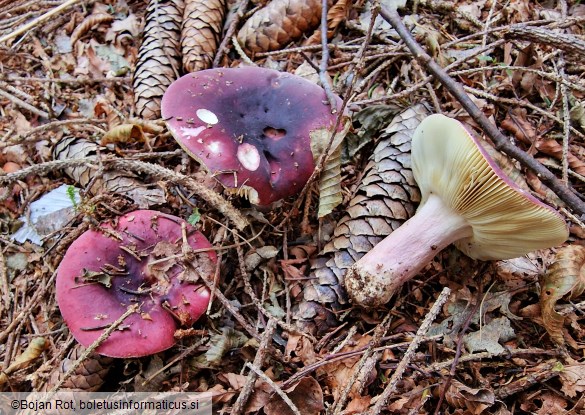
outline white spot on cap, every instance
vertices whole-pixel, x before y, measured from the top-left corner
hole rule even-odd
[[[196,112],[197,117],[206,124],[211,125],[217,124],[219,120],[215,113],[212,112],[206,109],[198,109]]]
[[[221,148],[220,142],[216,141],[213,141],[208,144],[209,151],[216,154],[220,153]]]
[[[190,139],[196,137],[203,131],[207,128],[203,126],[199,126],[201,127],[192,128],[188,127],[181,127],[181,135],[185,137],[186,139]]]
[[[247,143],[243,143],[238,147],[237,154],[237,158],[246,169],[250,171],[255,171],[259,166],[260,162],[260,158],[259,153],[257,149],[254,145]]]

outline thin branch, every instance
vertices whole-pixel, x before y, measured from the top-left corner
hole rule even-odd
[[[68,0],[66,2],[42,15],[30,22],[22,26],[16,30],[0,38],[0,43],[3,43],[28,31],[47,20],[66,9],[78,3],[83,0]]]
[[[42,118],[48,119],[50,115],[46,112],[41,110],[26,102],[14,95],[13,95],[6,91],[0,88],[0,95],[9,100],[14,104]]]
[[[296,406],[290,399],[282,389],[263,372],[260,369],[249,363],[247,363],[246,366],[253,371],[263,380],[270,385],[273,390],[282,398],[284,402],[286,402],[292,412],[296,415],[302,415],[298,408]]]
[[[415,336],[395,370],[391,378],[383,392],[379,397],[376,403],[369,413],[371,415],[376,415],[381,413],[390,397],[395,391],[399,381],[400,381],[415,352],[435,319],[440,312],[442,307],[448,299],[451,292],[449,288],[445,287],[425,317]]]
[[[337,111],[336,99],[335,95],[331,89],[327,73],[328,69],[329,52],[327,34],[327,28],[328,0],[322,0],[321,27],[322,56],[319,69],[319,76],[321,85],[325,91],[332,113]]]
[[[536,173],[538,177],[554,191],[568,206],[579,214],[585,215],[585,203],[568,187],[545,167],[531,156],[511,143],[505,135],[493,124],[489,120],[465,92],[462,86],[451,78],[440,65],[435,62],[422,48],[416,41],[401,20],[396,10],[390,11],[381,6],[380,14],[397,31],[416,59],[428,69],[461,104],[492,140],[498,150],[502,151]]]
[[[213,62],[212,67],[215,68],[220,66],[220,63],[228,47],[229,43],[237,28],[240,21],[244,15],[244,13],[248,6],[249,0],[240,0],[237,6],[237,11],[231,21],[218,48],[215,56]]]
[[[190,177],[158,165],[142,161],[116,158],[110,158],[106,157],[98,161],[108,168],[126,171],[132,171],[150,175],[159,179],[170,181],[171,183],[181,185],[195,193],[202,199],[208,203],[229,219],[241,231],[249,225],[248,220],[229,202],[216,192],[208,188]],[[22,180],[31,174],[35,174],[42,175],[55,170],[80,166],[87,166],[94,167],[98,160],[94,157],[82,159],[56,160],[31,166],[12,173],[6,174],[0,173],[0,185],[7,185],[13,183],[18,180]]]
[[[257,368],[261,368],[265,359],[271,340],[277,325],[276,319],[269,319],[264,332],[257,352],[252,365]],[[246,381],[235,403],[231,412],[231,415],[240,415],[244,410],[246,404],[254,389],[254,385],[258,375],[255,371],[251,371],[247,377]]]
[[[99,338],[91,344],[71,366],[56,385],[52,388],[50,392],[56,392],[71,376],[78,368],[85,359],[92,353],[116,330],[128,316],[138,311],[139,306],[137,303],[129,306],[126,312],[122,314],[119,318],[109,325],[107,329],[101,334]]]

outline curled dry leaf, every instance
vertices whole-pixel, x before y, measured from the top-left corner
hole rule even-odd
[[[542,153],[553,157],[558,160],[561,160],[563,156],[563,149],[561,144],[553,139],[542,139],[542,132],[537,129],[528,118],[526,109],[522,108],[515,108],[508,113],[505,119],[501,124],[503,129],[513,134],[518,140],[535,148]],[[585,163],[580,156],[581,147],[575,145],[570,145],[567,157],[569,167],[581,175],[585,175]]]
[[[94,170],[86,166],[79,166],[65,169],[66,174],[78,183],[84,188],[90,186],[87,190],[91,193],[96,194],[101,191],[104,191],[121,194],[131,198],[138,207],[143,208],[147,208],[156,205],[164,204],[166,200],[164,192],[161,188],[145,184],[136,177],[131,172],[123,171],[107,171],[97,178],[94,177]],[[98,145],[86,139],[74,137],[66,137],[57,143],[53,151],[54,158],[58,160],[81,159],[86,159],[97,160]]]
[[[341,145],[349,126],[349,122],[345,121],[346,127],[343,132],[336,134],[323,169],[319,178],[319,200],[318,217],[321,218],[332,212],[342,201],[341,174],[342,144]],[[327,130],[318,130],[311,133],[311,145],[313,150],[313,154],[315,159],[324,152],[331,137],[331,132]],[[322,148],[317,147],[322,146]]]
[[[101,145],[124,143],[145,142],[146,140],[144,133],[140,125],[132,124],[123,124],[115,127],[109,130],[102,138],[100,142]]]
[[[225,0],[186,0],[181,32],[181,40],[183,68],[185,72],[194,72],[200,70],[211,68],[219,42],[225,15],[226,5]]]
[[[180,42],[181,24],[184,8],[184,0],[150,0],[146,12],[144,32],[133,77],[134,97],[137,115],[146,119],[155,119],[160,117],[160,103],[163,95],[167,88],[178,76],[180,69]]]
[[[412,175],[410,160],[410,141],[415,128],[428,113],[424,105],[416,105],[396,116],[386,128],[365,168],[362,181],[348,207],[346,213],[337,224],[333,237],[325,247],[319,257],[313,261],[311,277],[303,291],[304,299],[300,303],[295,317],[302,328],[309,331],[325,331],[337,323],[330,310],[338,311],[349,305],[345,291],[342,286],[346,271],[376,244],[404,223],[415,212],[415,205],[421,198]]]
[[[494,404],[495,400],[495,396],[493,390],[490,388],[471,388],[453,378],[444,398],[452,405],[457,408],[468,410],[470,414],[479,415]]]
[[[48,344],[47,339],[40,337],[36,338],[32,339],[25,351],[20,355],[6,368],[0,372],[0,386],[7,382],[8,382],[10,374],[18,370],[25,368],[40,356]]]
[[[563,333],[564,317],[554,309],[558,301],[565,296],[569,299],[574,299],[581,295],[585,290],[585,247],[576,245],[569,245],[558,250],[554,263],[551,265],[541,281],[541,287],[540,302],[543,321],[543,325],[553,340],[558,344],[565,344]]]
[[[98,25],[102,23],[108,23],[114,21],[114,16],[110,15],[101,12],[97,12],[99,13],[88,15],[74,30],[71,35],[71,45],[74,46],[77,41],[93,27]]]
[[[329,9],[327,15],[327,37],[330,38],[332,37],[335,31],[343,21],[347,18],[352,2],[348,0],[337,0]],[[305,43],[308,44],[319,44],[321,41],[321,30],[316,30]]]
[[[87,358],[83,360],[79,366],[59,389],[64,390],[75,390],[89,392],[98,391],[102,386],[114,360],[113,358],[102,356],[96,353],[91,353]],[[45,390],[50,390],[59,383],[75,362],[79,359],[86,349],[81,344],[76,344],[50,375],[48,383],[44,387]]]
[[[251,18],[247,20],[237,35],[237,40],[246,51],[253,53],[277,50],[292,41],[299,39],[302,35],[318,26],[321,18],[321,0],[273,0],[265,7],[254,13]]]

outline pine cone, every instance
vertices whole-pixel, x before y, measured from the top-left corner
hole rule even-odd
[[[185,6],[184,16],[182,24],[181,39],[183,66],[184,71],[188,73],[210,68],[219,43],[225,14],[226,5],[224,0],[187,0]]]
[[[150,0],[146,13],[143,39],[139,52],[133,79],[136,112],[139,117],[146,119],[153,119],[160,118],[160,103],[163,95],[167,88],[179,75],[181,58],[180,51],[180,43],[181,25],[184,8],[184,0]]]
[[[399,227],[415,213],[415,206],[420,200],[420,195],[412,174],[410,163],[410,141],[415,128],[429,113],[422,104],[409,108],[394,118],[383,134],[368,162],[364,172],[364,176],[344,215],[337,224],[332,240],[326,245],[320,255],[312,263],[311,277],[303,290],[303,299],[300,303],[296,315],[297,323],[302,329],[314,333],[321,333],[338,324],[334,313],[348,307],[348,299],[343,286],[344,277],[347,270],[380,241]]]
[[[237,35],[237,40],[244,49],[250,53],[269,51],[278,49],[290,42],[299,39],[303,34],[318,27],[321,19],[321,0],[274,0],[265,7],[253,14],[251,18],[247,20]]]
[[[106,376],[114,360],[113,358],[102,356],[93,352],[74,372],[65,382],[62,386],[60,390],[73,390],[89,392],[93,392],[99,390],[103,384]],[[59,383],[64,375],[78,358],[83,354],[85,348],[78,344],[72,349],[68,355],[51,374],[48,382],[45,387],[47,391]]]

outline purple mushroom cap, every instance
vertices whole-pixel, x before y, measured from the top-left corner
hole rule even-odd
[[[324,136],[319,132],[335,130],[336,116],[327,104],[326,94],[321,87],[299,76],[256,67],[209,69],[185,75],[170,85],[163,97],[162,104],[162,115],[174,137],[185,150],[202,164],[227,188],[240,189],[253,203],[263,206],[298,193],[306,183],[315,168],[315,157],[312,150],[312,139]],[[342,105],[339,98],[337,111]]]
[[[210,296],[208,289],[201,284],[189,281],[190,270],[178,259],[164,260],[176,246],[177,252],[181,252],[182,236],[182,223],[186,225],[188,244],[194,249],[211,248],[210,241],[180,218],[150,210],[138,210],[123,215],[114,222],[101,225],[102,230],[88,230],[72,243],[60,264],[57,275],[56,290],[57,301],[63,318],[76,340],[84,346],[89,346],[101,336],[105,329],[127,311],[128,307],[134,304],[138,304],[138,311],[128,316],[119,327],[95,350],[100,354],[113,357],[137,357],[153,354],[167,349],[175,344],[174,332],[181,326],[190,326],[206,312]],[[217,258],[213,250],[199,254],[197,266],[199,276],[212,271]]]

